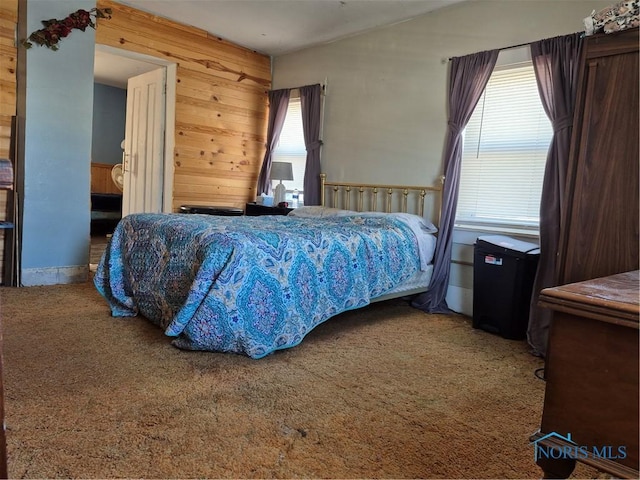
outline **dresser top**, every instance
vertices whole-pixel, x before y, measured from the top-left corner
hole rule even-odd
[[[552,308],[556,305],[563,305],[586,310],[605,311],[629,320],[637,322],[640,312],[640,271],[637,270],[604,277],[550,288],[542,289],[540,297],[541,303]]]

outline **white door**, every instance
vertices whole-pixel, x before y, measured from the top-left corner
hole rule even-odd
[[[163,203],[164,142],[165,120],[165,85],[166,71],[165,67],[128,79],[124,158],[123,164],[124,174],[123,203],[122,216],[134,213],[158,213],[162,211]]]

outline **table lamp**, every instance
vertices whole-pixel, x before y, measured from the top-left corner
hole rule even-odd
[[[278,180],[281,182],[275,187],[273,204],[277,205],[281,202],[286,201],[286,188],[282,182],[283,181],[289,181],[293,180],[292,164],[287,162],[272,162],[270,176],[271,180]]]

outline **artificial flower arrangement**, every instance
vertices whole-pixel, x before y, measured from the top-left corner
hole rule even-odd
[[[69,15],[62,20],[55,19],[45,20],[42,21],[44,28],[33,32],[28,38],[21,43],[27,48],[31,48],[34,43],[45,46],[55,51],[59,49],[58,42],[70,34],[73,29],[78,29],[84,32],[88,26],[95,29],[95,24],[94,19],[101,18],[111,19],[112,10],[109,8],[102,9],[94,8],[88,11],[81,9]]]

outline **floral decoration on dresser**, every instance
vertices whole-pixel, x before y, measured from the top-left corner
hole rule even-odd
[[[602,32],[606,34],[640,26],[640,4],[639,0],[624,0],[601,10],[599,12],[593,11],[590,16],[584,19],[585,31],[585,35],[591,35]]]
[[[44,28],[35,31],[25,40],[21,43],[27,48],[31,48],[34,43],[41,46],[45,46],[55,51],[59,49],[59,42],[64,38],[70,35],[73,29],[78,29],[84,32],[88,26],[95,29],[95,19],[100,18],[111,19],[112,10],[109,8],[100,9],[94,8],[90,10],[81,9],[72,13],[62,20],[55,19],[45,20],[42,21]]]

